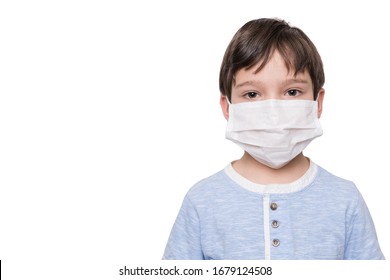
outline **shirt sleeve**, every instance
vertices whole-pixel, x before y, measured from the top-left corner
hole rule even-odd
[[[199,217],[195,207],[190,200],[187,195],[184,199],[182,205],[172,229],[163,257],[166,260],[199,260],[204,259],[201,247],[200,224]]]
[[[356,208],[351,219],[351,224],[347,228],[347,242],[346,247],[345,254],[344,258],[348,260],[378,260],[385,259],[381,251],[378,240],[374,224],[371,216],[364,200],[360,193],[358,191],[358,195]]]

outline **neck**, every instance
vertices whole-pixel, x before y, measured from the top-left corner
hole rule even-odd
[[[284,166],[278,169],[274,169],[267,166],[257,161],[251,156],[246,152],[245,152],[242,158],[232,163],[233,168],[242,176],[251,181],[258,184],[281,184],[290,183],[298,179],[303,176],[308,169],[310,164],[310,160],[301,153],[288,163]]]

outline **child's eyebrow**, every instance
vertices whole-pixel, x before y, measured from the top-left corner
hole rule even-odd
[[[302,83],[306,84],[310,83],[309,80],[301,78],[289,78],[291,79],[286,79],[285,83],[287,84],[292,83]]]
[[[259,84],[261,83],[258,81],[253,80],[249,80],[244,82],[243,82],[239,84],[235,85],[235,89],[236,88],[242,87],[248,85],[252,85],[256,83]]]
[[[289,78],[285,80],[284,84],[299,83],[305,84],[309,84],[311,82],[307,79],[299,78]],[[261,84],[261,82],[257,80],[249,80],[244,82],[243,82],[239,84],[235,85],[235,88],[239,88],[244,86],[256,84]]]

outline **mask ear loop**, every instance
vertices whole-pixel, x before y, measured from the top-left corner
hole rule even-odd
[[[318,102],[320,93],[320,90],[317,94],[316,99],[313,100],[317,102]]]
[[[317,118],[319,119],[318,115],[319,111],[318,112],[319,108],[318,110],[319,106],[319,101],[318,103],[319,99],[320,92],[318,92],[316,99],[313,101],[316,103],[317,113]]]
[[[228,97],[226,96],[225,96],[228,104],[229,106],[233,103],[230,102]]]

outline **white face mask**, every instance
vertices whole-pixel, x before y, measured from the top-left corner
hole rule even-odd
[[[226,138],[234,142],[240,146],[254,158],[261,163],[275,169],[281,168],[302,152],[305,147],[315,138],[322,135],[322,129],[318,117],[318,105],[317,101],[307,100],[275,100],[269,99],[264,101],[246,102],[229,105],[229,117],[226,132]]]

